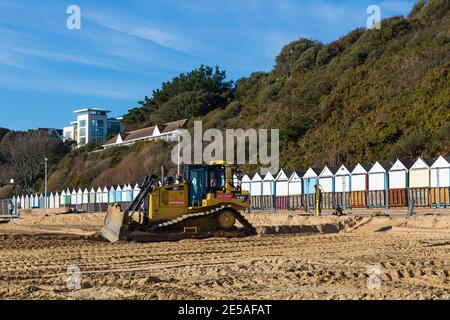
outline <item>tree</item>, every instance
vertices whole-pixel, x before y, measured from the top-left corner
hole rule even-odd
[[[217,108],[225,108],[232,99],[234,92],[234,81],[226,81],[226,72],[221,70],[218,66],[214,67],[201,65],[200,67],[186,74],[183,73],[169,81],[162,84],[161,88],[153,91],[151,99],[147,96],[138,104],[141,106],[130,110],[124,118],[125,125],[128,130],[157,124],[158,125],[188,117],[202,116]]]
[[[65,154],[69,151],[67,146],[56,138],[49,137],[45,132],[10,132],[5,135],[0,144],[0,153],[2,157],[11,168],[13,176],[17,182],[23,186],[25,190],[31,190],[36,181],[43,175],[44,169],[44,160],[47,156],[49,165],[52,166],[59,162]]]

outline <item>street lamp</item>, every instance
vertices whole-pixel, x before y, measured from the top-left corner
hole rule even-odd
[[[45,183],[45,188],[44,193],[45,191],[44,200],[44,208],[46,209],[48,208],[47,201],[48,186],[47,182],[48,170],[48,159],[46,156],[44,160],[45,164],[45,180],[44,185]]]

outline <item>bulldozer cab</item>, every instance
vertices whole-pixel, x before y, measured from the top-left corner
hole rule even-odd
[[[225,191],[227,183],[227,174],[228,168],[222,164],[215,164],[211,165],[184,165],[184,178],[189,187],[189,193],[188,200],[190,206],[200,206],[202,201],[208,193],[215,193],[222,190]]]

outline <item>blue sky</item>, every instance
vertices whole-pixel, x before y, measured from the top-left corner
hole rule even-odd
[[[366,27],[367,7],[372,4],[380,5],[383,18],[398,15],[407,15],[415,1],[401,0],[368,1],[364,0],[170,0],[133,0],[129,1],[83,0],[62,1],[58,0],[0,0],[0,126],[18,130],[40,127],[54,127],[61,128],[74,119],[73,110],[86,106],[106,108],[113,111],[111,115],[119,116],[136,106],[138,101],[160,86],[161,82],[169,80],[180,73],[189,71],[201,64],[218,65],[227,72],[229,79],[236,80],[255,71],[268,71],[273,67],[275,57],[282,47],[289,42],[302,37],[315,39],[327,43],[358,27]],[[67,7],[74,4],[81,8],[81,30],[70,30],[66,29]]]

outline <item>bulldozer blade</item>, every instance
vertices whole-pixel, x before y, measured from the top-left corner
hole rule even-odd
[[[124,215],[119,204],[109,205],[105,219],[105,223],[103,228],[101,231],[102,236],[109,241],[114,243],[119,241],[122,227],[124,219]]]

